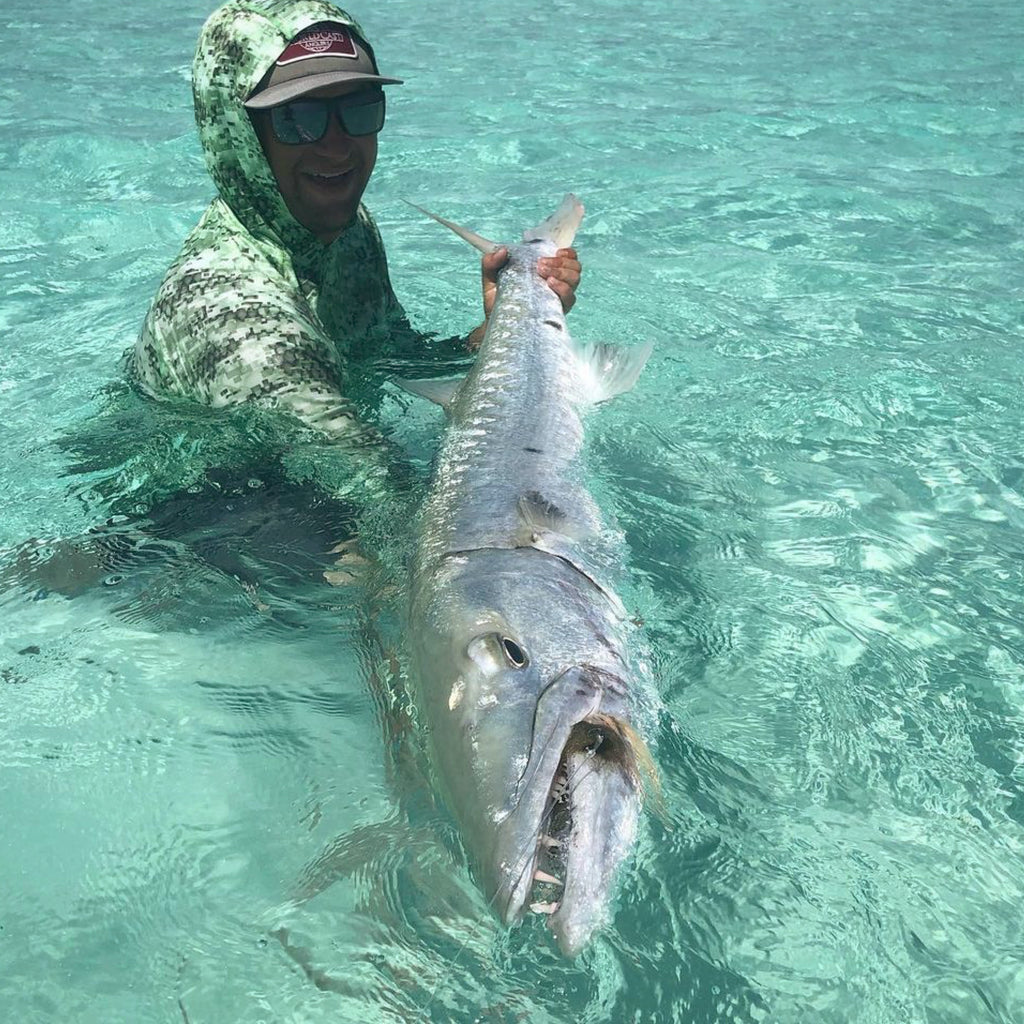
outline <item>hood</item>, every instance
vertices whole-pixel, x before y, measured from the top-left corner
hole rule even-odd
[[[242,105],[289,42],[301,29],[326,20],[347,25],[366,43],[365,36],[357,22],[343,10],[323,0],[230,0],[211,15],[200,33],[192,73],[195,114],[207,167],[221,198],[251,235],[284,247],[297,257],[323,248],[314,235],[294,219],[284,203],[247,112]]]

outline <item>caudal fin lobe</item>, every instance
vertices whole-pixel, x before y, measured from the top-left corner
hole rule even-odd
[[[486,254],[492,252],[501,247],[498,243],[492,241],[474,232],[404,199],[407,204],[451,230],[480,251]]]
[[[573,194],[567,194],[555,212],[535,227],[523,232],[523,242],[549,240],[555,243],[558,248],[568,247],[572,242],[581,222],[584,211],[583,206]],[[441,224],[447,227],[481,252],[488,253],[500,248],[499,244],[406,200],[407,204]]]
[[[524,243],[547,240],[554,242],[558,248],[564,248],[571,245],[579,228],[585,209],[576,196],[570,193],[566,195],[557,209],[547,218],[536,226],[523,232]]]

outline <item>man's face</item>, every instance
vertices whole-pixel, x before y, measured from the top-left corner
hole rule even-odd
[[[327,131],[319,141],[296,145],[283,144],[274,137],[269,112],[262,112],[254,118],[257,133],[285,204],[297,221],[316,235],[325,245],[330,243],[352,222],[374,167],[377,154],[377,134],[354,137],[346,134],[333,113],[329,119]],[[365,83],[351,83],[325,87],[309,94],[308,98],[332,98],[366,90]]]

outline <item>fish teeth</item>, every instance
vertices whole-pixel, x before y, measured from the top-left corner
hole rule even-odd
[[[537,869],[534,874],[534,878],[539,881],[561,886],[565,883],[560,879],[546,872],[541,869]]]
[[[536,902],[529,905],[532,912],[539,914],[550,915],[556,912],[560,905],[558,902]]]

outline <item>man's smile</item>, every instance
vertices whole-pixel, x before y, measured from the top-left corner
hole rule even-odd
[[[355,170],[355,166],[350,166],[345,168],[332,170],[309,171],[303,172],[306,177],[311,179],[318,184],[337,184],[350,178]]]

